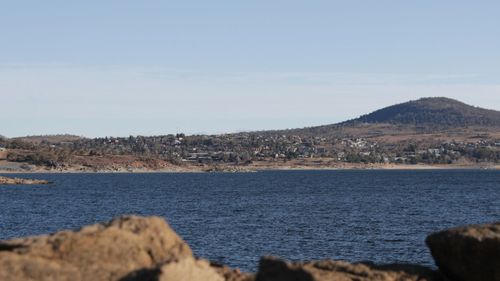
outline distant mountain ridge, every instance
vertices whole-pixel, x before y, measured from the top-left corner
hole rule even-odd
[[[427,97],[386,107],[350,120],[344,122],[301,128],[270,131],[262,131],[256,133],[269,134],[279,134],[294,135],[312,137],[316,136],[321,137],[370,137],[387,135],[411,135],[425,133],[443,133],[447,131],[453,131],[466,129],[470,129],[484,131],[496,131],[500,132],[500,111],[493,110],[475,107],[453,99],[442,97]]]
[[[421,126],[456,127],[477,126],[491,126],[500,127],[500,111],[491,110],[472,106],[453,99],[441,97],[435,97],[433,98],[424,98],[387,107],[381,109],[352,120],[341,123],[343,125],[347,125],[359,123],[378,123],[403,124]]]

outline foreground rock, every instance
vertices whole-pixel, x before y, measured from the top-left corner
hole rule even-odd
[[[255,281],[286,281],[290,280],[299,281],[376,281],[434,281],[443,280],[440,274],[428,268],[414,265],[392,265],[378,266],[371,264],[361,263],[353,264],[341,261],[324,260],[301,263],[289,263],[279,259],[271,257],[266,257],[261,260],[258,273]]]
[[[10,240],[0,242],[0,280],[65,280],[72,281],[87,280],[97,281],[102,280],[110,281],[157,280],[161,281],[190,280],[223,281],[223,278],[212,269],[207,261],[195,259],[189,246],[167,225],[163,219],[156,217],[144,218],[132,216],[115,219],[108,223],[98,224],[85,227],[76,232],[68,231],[62,231],[52,235]]]
[[[500,222],[492,224],[480,225],[456,228],[447,230],[430,235],[425,241],[429,247],[439,269],[451,279],[459,281],[500,281]]]
[[[214,270],[215,269],[217,273],[222,276],[225,280],[226,281],[253,281],[255,280],[255,276],[253,274],[241,272],[239,269],[233,269],[227,266],[214,263],[210,264]]]
[[[261,260],[257,276],[204,260],[195,258],[190,248],[168,225],[162,218],[153,217],[124,216],[108,222],[84,227],[77,231],[62,231],[48,235],[0,241],[0,280],[47,281],[289,281],[432,281],[500,281],[500,223],[452,229],[430,235],[427,240],[440,271],[436,271],[422,266],[394,264],[390,265],[377,265],[370,263],[351,263],[329,260],[294,263],[287,262],[273,257],[266,257]]]
[[[45,184],[49,184],[49,182],[45,180],[24,179],[20,178],[12,178],[0,176],[0,184],[9,185],[18,185],[16,184],[25,185],[30,185]]]

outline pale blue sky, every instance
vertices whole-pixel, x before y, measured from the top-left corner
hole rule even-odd
[[[500,109],[500,1],[313,1],[125,1],[19,1],[0,1],[0,100],[2,116],[1,134],[9,136],[36,134],[68,133],[91,136],[142,134],[193,133],[217,133],[247,130],[289,128],[334,123],[395,103],[426,96],[446,96],[479,106]]]

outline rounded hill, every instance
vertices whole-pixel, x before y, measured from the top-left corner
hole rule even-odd
[[[345,122],[348,123],[385,123],[398,124],[439,126],[452,127],[475,126],[500,126],[500,112],[472,106],[452,99],[440,97],[434,98],[424,98],[387,107],[362,116],[356,119]]]

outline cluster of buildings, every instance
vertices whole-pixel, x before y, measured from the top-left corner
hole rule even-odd
[[[500,161],[500,141],[480,140],[473,142],[464,142],[456,141],[439,143],[421,141],[417,143],[408,140],[397,143],[383,143],[361,138],[347,138],[331,139],[318,137],[304,138],[297,136],[286,136],[254,136],[250,139],[241,138],[237,145],[227,145],[221,150],[214,150],[214,147],[195,147],[191,148],[194,152],[179,155],[184,161],[193,162],[215,162],[222,161],[226,162],[243,161],[264,161],[274,159],[280,159],[287,160],[305,158],[330,158],[335,161],[344,162],[392,163],[404,163],[408,164],[425,163],[452,163],[464,158],[474,161]],[[248,141],[246,146],[242,140]]]
[[[254,161],[285,161],[295,159],[318,158],[326,158],[338,162],[371,163],[452,163],[462,158],[477,161],[500,161],[500,140],[479,139],[471,142],[459,141],[442,142],[430,140],[418,140],[407,139],[396,141],[386,141],[362,138],[309,136],[305,135],[277,134],[266,132],[260,133],[249,133],[214,135],[195,135],[191,136],[177,135],[142,137],[82,139],[72,142],[64,142],[47,144],[48,149],[55,152],[60,159],[63,154],[59,151],[65,151],[65,155],[101,156],[112,155],[132,155],[167,160],[176,163],[248,163]],[[0,148],[0,159],[5,158],[7,153],[5,149]]]

